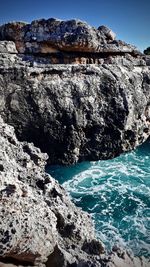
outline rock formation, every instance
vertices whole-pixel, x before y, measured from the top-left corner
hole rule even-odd
[[[114,157],[125,151],[133,149],[148,138],[150,127],[150,72],[147,59],[132,46],[120,41],[114,40],[115,36],[111,30],[103,26],[96,29],[80,21],[73,20],[65,22],[54,19],[35,21],[30,24],[18,23],[10,23],[0,27],[0,80],[0,113],[6,122],[14,126],[18,139],[32,142],[50,155],[49,164],[73,164],[79,161],[105,159]],[[61,58],[63,63],[67,62],[88,63],[98,62],[96,64],[49,64],[61,62]],[[45,43],[47,48],[43,50]]]
[[[120,51],[131,52],[135,51],[135,47],[118,41],[114,42],[115,38],[115,34],[110,29],[105,26],[101,26],[97,29],[88,25],[88,24],[79,20],[75,20],[63,21],[56,19],[52,18],[47,20],[43,19],[34,21],[30,24],[19,22],[10,23],[0,26],[0,36],[1,40],[7,40],[16,42],[17,48],[20,53],[40,53],[38,52],[44,53],[62,51],[92,52],[96,53],[103,52],[108,50],[112,52]]]
[[[58,63],[72,64],[75,63],[101,63],[101,58],[106,57],[110,55],[121,55],[125,53],[129,53],[133,55],[140,54],[135,47],[126,43],[121,41],[115,40],[115,35],[110,29],[105,26],[101,26],[97,29],[88,25],[88,24],[79,20],[62,21],[54,18],[46,20],[44,19],[34,21],[30,24],[19,22],[10,23],[0,26],[0,40],[14,41],[16,45],[17,51],[24,54],[39,56],[40,54],[44,56],[49,54],[46,59],[48,62],[53,64]]]
[[[94,229],[89,215],[74,206],[64,189],[49,175],[45,173],[45,165],[48,157],[37,148],[29,142],[33,142],[38,147],[49,154],[49,164],[72,164],[82,160],[91,160],[106,159],[116,156],[125,151],[133,149],[148,138],[150,130],[150,74],[148,60],[136,48],[121,41],[115,40],[115,35],[109,28],[102,26],[96,29],[79,20],[64,21],[51,19],[34,21],[30,24],[20,22],[7,24],[0,26],[0,113],[4,120],[15,127],[7,126],[0,117],[0,241],[0,266],[86,267],[148,267],[149,263],[144,260],[138,259],[115,247],[110,254],[105,252],[102,243],[95,239]],[[14,133],[14,127],[17,135],[17,139]]]
[[[23,264],[33,264],[45,262],[47,266],[51,266],[51,261],[62,262],[62,266],[66,266],[64,262],[66,257],[70,263],[76,262],[77,258],[84,261],[84,257],[89,258],[86,252],[86,248],[90,242],[92,251],[92,244],[96,247],[95,254],[100,254],[104,250],[100,242],[94,240],[94,232],[92,224],[88,214],[84,213],[76,207],[70,200],[64,189],[49,175],[44,172],[44,168],[46,163],[47,155],[41,153],[39,149],[26,142],[19,143],[14,134],[14,129],[0,121],[0,175],[1,173],[0,185],[0,261],[8,262],[14,259]],[[93,256],[93,262],[97,260]],[[52,266],[56,266],[53,262]]]
[[[90,217],[87,213],[83,212],[72,203],[64,189],[49,175],[44,172],[44,168],[46,163],[47,155],[42,153],[39,149],[35,147],[30,143],[18,141],[14,133],[14,129],[3,122],[0,117],[0,267],[24,266],[53,267],[98,267],[102,266],[109,267],[118,267],[122,266],[129,267],[149,267],[146,261],[135,258],[120,250],[115,248],[109,255],[105,252],[102,244],[95,239],[93,226]]]
[[[146,65],[149,66],[150,66],[150,55],[145,55],[144,58],[145,62],[146,60]]]

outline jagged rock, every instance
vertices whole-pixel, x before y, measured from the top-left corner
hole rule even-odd
[[[71,164],[83,160],[107,159],[134,148],[148,138],[150,130],[150,73],[148,59],[139,53],[136,48],[121,41],[114,40],[116,35],[104,25],[96,29],[81,21],[73,20],[66,22],[54,19],[34,21],[30,24],[24,23],[9,23],[0,27],[0,66],[0,113],[5,121],[13,125],[20,140],[32,141],[45,152],[49,154],[49,163]],[[44,172],[47,156],[29,142],[19,142],[14,133],[13,128],[7,125],[0,118],[0,266],[77,267],[148,267],[149,263],[144,259],[138,259],[126,252],[116,248],[109,254],[105,252],[100,241],[95,239],[93,226],[89,215],[76,208],[65,191],[52,177]],[[71,65],[51,65],[59,62]]]
[[[6,121],[13,125],[20,140],[26,140],[32,142],[50,155],[49,163],[54,164],[72,164],[78,161],[89,160],[107,159],[117,156],[123,152],[133,149],[147,139],[149,135],[150,125],[150,72],[148,67],[142,57],[135,59],[130,55],[103,59],[103,65],[53,65],[40,63],[40,58],[36,62],[32,56],[26,60],[19,55],[4,54],[0,54],[0,113]]]
[[[99,31],[104,33],[108,40],[115,40],[116,36],[116,35],[112,30],[107,27],[103,25],[98,28]]]
[[[40,265],[40,263],[48,261],[47,266],[56,266],[49,263],[53,260],[53,254],[62,255],[63,262],[65,256],[67,262],[70,256],[70,264],[87,258],[88,261],[88,254],[81,249],[84,242],[88,242],[94,240],[94,231],[92,223],[88,214],[84,213],[73,205],[64,189],[49,175],[44,172],[47,156],[46,154],[42,154],[39,149],[25,142],[19,143],[14,134],[13,128],[6,125],[0,118],[0,261],[9,262],[15,260],[24,266],[24,263]],[[103,252],[103,247],[99,242],[99,254]],[[55,261],[60,261],[56,257]],[[97,261],[93,257],[93,261]],[[62,266],[66,266],[64,263]]]
[[[110,254],[104,253],[104,248],[100,241],[94,239],[94,229],[90,217],[87,213],[83,212],[72,203],[64,189],[49,175],[44,172],[47,156],[46,154],[42,154],[39,149],[35,147],[31,144],[26,142],[19,142],[14,133],[14,129],[3,122],[0,117],[0,267],[28,266],[47,267],[115,267],[125,266],[138,267],[149,267],[145,259],[141,260],[130,255],[116,248]]]
[[[105,26],[102,26],[97,29],[88,25],[87,23],[79,20],[72,20],[64,21],[52,18],[47,20],[44,19],[32,21],[31,24],[21,23],[23,22],[14,22],[6,24],[0,26],[0,40],[8,40],[15,41],[17,48],[18,52],[23,53],[57,53],[61,51],[100,53],[99,52],[106,53],[104,52],[115,53],[121,52],[125,53],[127,52],[134,53],[138,50],[133,46],[120,41],[115,40],[115,34],[110,29]]]
[[[10,53],[14,54],[18,53],[14,42],[12,41],[1,41],[0,44],[0,53],[9,53],[12,54]]]
[[[150,66],[150,55],[145,55],[144,58],[145,62],[146,60],[146,65],[149,66]]]

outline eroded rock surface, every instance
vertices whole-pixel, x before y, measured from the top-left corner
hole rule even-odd
[[[7,40],[15,42],[18,53],[26,54],[29,57],[34,54],[35,57],[42,55],[43,59],[47,55],[46,62],[53,64],[72,64],[76,63],[81,64],[93,64],[91,63],[101,64],[102,61],[101,58],[106,58],[111,55],[125,55],[127,52],[133,56],[137,56],[141,54],[135,46],[131,45],[119,40],[115,39],[116,35],[112,30],[105,26],[101,26],[97,29],[89,25],[85,22],[78,20],[72,20],[64,21],[57,19],[52,18],[47,20],[44,19],[32,21],[31,24],[20,22],[14,22],[5,24],[0,26],[0,40],[4,41]]]
[[[84,259],[88,260],[88,254],[82,250],[83,244],[88,244],[93,243],[97,249],[95,254],[97,255],[103,252],[103,247],[100,242],[94,240],[94,231],[92,223],[88,214],[84,213],[76,207],[70,200],[64,189],[49,175],[44,172],[47,156],[46,154],[42,154],[39,149],[26,142],[19,143],[14,134],[14,129],[6,125],[0,118],[0,261],[18,260],[19,263],[37,264],[45,262],[46,266],[57,266],[60,260],[58,257],[60,257],[62,262],[62,266],[66,266],[65,257],[67,258],[66,263],[70,258],[70,263],[84,261]],[[93,255],[93,261],[97,262]],[[93,254],[92,249],[90,254]]]
[[[4,120],[15,127],[17,138],[12,127],[6,124],[0,118],[0,266],[79,267],[148,267],[149,263],[144,260],[138,259],[119,249],[115,249],[109,254],[104,252],[103,245],[95,239],[93,226],[89,215],[76,208],[69,198],[64,189],[50,176],[44,172],[47,156],[27,141],[32,141],[45,152],[49,153],[49,164],[72,164],[82,160],[91,160],[106,159],[116,156],[125,151],[133,149],[148,138],[150,130],[150,81],[149,58],[142,55],[132,46],[121,41],[115,40],[115,35],[109,28],[102,26],[96,29],[81,21],[73,20],[66,22],[54,19],[44,20],[34,21],[30,24],[22,23],[9,23],[0,27],[0,113]],[[27,142],[19,142],[18,138]],[[64,63],[58,65],[49,63]]]
[[[7,40],[16,42],[17,50],[21,53],[54,53],[62,51],[92,52],[96,53],[101,52],[134,52],[138,50],[133,46],[120,41],[115,40],[115,33],[111,30],[105,26],[101,26],[97,29],[89,25],[85,22],[78,20],[72,20],[64,21],[57,19],[52,18],[47,20],[44,19],[32,21],[31,24],[20,22],[14,22],[6,24],[0,26],[0,40]]]
[[[19,54],[0,53],[0,113],[5,121],[13,125],[20,140],[26,140],[32,142],[50,155],[49,164],[72,164],[84,160],[95,160],[111,158],[117,156],[123,152],[133,149],[147,139],[149,135],[150,125],[150,71],[144,59],[140,58],[134,59],[131,55],[112,57],[103,61],[103,64],[79,65],[53,65],[45,63],[35,62],[32,56],[27,61]]]
[[[15,127],[18,138],[32,142],[50,155],[49,164],[73,164],[79,161],[88,160],[108,159],[117,156],[121,153],[133,149],[147,139],[149,135],[150,107],[150,78],[149,59],[136,50],[136,48],[121,41],[115,40],[115,34],[105,26],[100,26],[97,30],[84,22],[77,20],[63,21],[55,19],[43,20],[34,21],[30,24],[19,22],[10,23],[0,26],[0,62],[0,113],[4,119]]]
[[[3,122],[0,117],[0,267],[7,267],[23,266],[54,267],[118,267],[122,266],[141,267],[148,267],[148,263],[144,259],[140,260],[118,249],[116,249],[109,254],[106,253],[101,242],[95,239],[93,226],[90,217],[87,213],[83,212],[72,203],[64,189],[49,175],[44,172],[44,168],[46,163],[47,155],[40,152],[40,150],[29,143],[25,142],[19,142],[14,133],[14,129]]]

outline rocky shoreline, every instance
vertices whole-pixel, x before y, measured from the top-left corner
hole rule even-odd
[[[13,127],[6,124],[0,119],[0,170],[1,174],[0,187],[0,266],[8,266],[13,263],[16,266],[63,267],[98,267],[102,266],[113,267],[128,266],[145,267],[149,264],[143,259],[136,258],[115,247],[109,255],[105,250],[102,243],[95,239],[94,228],[90,216],[74,205],[65,191],[52,177],[45,172],[45,165],[48,157],[32,144],[25,142],[19,142],[15,136]]]
[[[52,19],[35,21],[30,24],[18,23],[11,23],[0,26],[0,116],[0,178],[0,218],[0,266],[8,266],[12,264],[16,266],[75,267],[130,267],[148,267],[149,264],[146,259],[139,259],[117,248],[113,248],[111,253],[106,252],[101,242],[95,239],[94,228],[90,216],[76,207],[71,201],[64,189],[49,175],[44,171],[47,160],[49,164],[74,164],[79,161],[88,160],[108,159],[135,148],[149,137],[150,129],[150,72],[148,60],[136,48],[121,41],[115,40],[115,35],[109,28],[102,26],[96,29],[83,22],[74,20],[65,22],[59,20]]]

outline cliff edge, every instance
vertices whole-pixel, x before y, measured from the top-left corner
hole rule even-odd
[[[150,77],[149,60],[133,46],[115,39],[115,34],[104,25],[96,29],[78,20],[63,21],[56,19],[42,20],[30,23],[14,22],[0,26],[0,165],[0,266],[78,267],[148,267],[149,263],[144,259],[139,259],[120,249],[115,248],[109,253],[105,251],[102,243],[95,238],[94,229],[90,216],[76,207],[71,201],[64,189],[49,175],[45,171],[46,160],[50,164],[73,164],[79,161],[90,160],[108,159],[135,148],[149,137],[150,129]]]
[[[4,120],[15,127],[17,136],[20,140],[32,142],[44,152],[49,153],[49,164],[73,164],[79,161],[106,159],[115,157],[126,151],[132,150],[145,141],[149,137],[150,127],[150,73],[148,61],[135,47],[115,39],[115,35],[109,28],[102,26],[96,29],[83,22],[77,20],[65,21],[50,19],[34,21],[30,24],[15,22],[0,26],[0,94],[1,98],[0,113]]]
[[[129,266],[134,267],[148,267],[146,262],[124,252],[119,249],[114,250],[109,254],[107,254],[101,242],[95,239],[94,232],[94,228],[90,216],[74,205],[65,191],[53,178],[44,171],[47,155],[42,153],[39,149],[33,146],[33,144],[25,142],[19,142],[15,136],[13,127],[7,126],[0,117],[0,266],[26,266],[49,267],[100,267],[104,266],[109,267]]]

